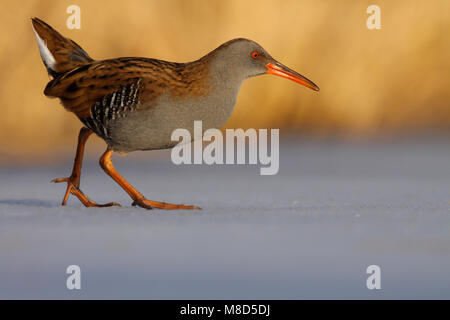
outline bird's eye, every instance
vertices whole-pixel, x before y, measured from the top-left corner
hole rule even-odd
[[[259,54],[259,52],[258,51],[254,51],[251,53],[251,57],[254,59],[258,58]]]

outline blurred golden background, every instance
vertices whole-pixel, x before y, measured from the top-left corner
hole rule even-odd
[[[30,21],[30,17],[39,17],[79,44],[96,60],[124,56],[142,56],[180,62],[195,60],[229,39],[245,37],[256,41],[278,60],[314,81],[322,90],[318,93],[281,78],[269,76],[258,77],[244,83],[233,115],[226,127],[283,128],[282,132],[298,132],[318,137],[365,138],[389,134],[413,135],[428,131],[449,133],[450,129],[450,0],[421,1],[415,0],[338,1],[328,0],[305,1],[295,0],[210,0],[50,1],[2,1],[1,37],[0,138],[0,162],[53,161],[62,153],[74,151],[80,122],[73,115],[65,111],[58,101],[46,98],[42,92],[49,78],[42,63]],[[67,7],[73,3],[81,7],[81,30],[70,30],[66,27]],[[368,30],[366,7],[376,3],[381,9],[381,30]],[[98,138],[93,147],[104,148]]]

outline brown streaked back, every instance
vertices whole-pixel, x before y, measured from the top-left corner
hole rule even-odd
[[[173,63],[154,59],[126,57],[122,58],[98,61],[83,65],[49,82],[44,92],[46,96],[59,98],[66,109],[74,113],[80,118],[86,118],[91,116],[91,109],[98,100],[136,82],[135,80],[140,79],[139,100],[142,105],[151,105],[151,102],[168,89],[173,97],[196,96],[206,95],[210,90],[208,71],[208,66],[206,62],[198,61],[187,63]]]

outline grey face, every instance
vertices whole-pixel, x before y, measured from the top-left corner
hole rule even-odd
[[[283,77],[301,84],[318,92],[319,88],[314,83],[293,70],[285,66],[277,61],[257,43],[251,40],[240,38],[229,41],[215,50],[216,54],[212,64],[218,78],[223,81],[240,83],[248,78],[264,74],[271,74]]]
[[[237,41],[233,43],[228,47],[226,51],[232,58],[232,63],[238,65],[247,78],[263,74],[267,72],[267,68],[266,65],[274,60],[260,45],[255,42],[250,40],[243,39]]]
[[[263,74],[267,72],[267,68],[266,65],[274,60],[260,45],[253,41],[245,39],[236,39],[224,44],[224,48],[219,48],[218,57],[224,64],[223,67],[227,69],[230,72],[236,71],[243,80],[247,78]]]

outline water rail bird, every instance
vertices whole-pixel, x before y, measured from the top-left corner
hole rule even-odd
[[[192,133],[195,120],[202,120],[203,130],[222,127],[232,114],[240,87],[244,80],[258,75],[269,74],[280,76],[292,80],[316,91],[320,89],[311,81],[275,60],[270,54],[254,41],[242,38],[230,40],[199,59],[188,63],[177,63],[154,59],[134,57],[126,57],[103,60],[94,60],[74,41],[63,36],[45,22],[37,18],[32,18],[32,24],[36,37],[40,54],[48,73],[52,78],[45,88],[44,93],[47,97],[59,98],[65,109],[75,114],[84,126],[79,131],[78,143],[71,177],[53,179],[54,183],[67,182],[67,188],[61,205],[66,205],[69,194],[74,194],[86,207],[103,207],[120,205],[114,202],[103,204],[96,203],[80,190],[80,177],[85,143],[93,132],[106,142],[107,149],[100,159],[100,167],[126,191],[133,200],[132,204],[148,209],[201,209],[195,206],[154,201],[147,199],[115,170],[110,157],[114,151],[124,153],[139,150],[163,149],[172,147],[178,143],[171,140],[171,133],[178,128],[185,128]]]

